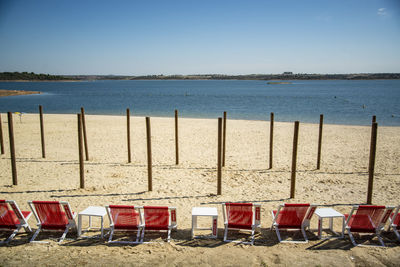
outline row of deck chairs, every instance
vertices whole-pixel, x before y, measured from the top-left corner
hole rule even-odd
[[[0,200],[0,230],[12,231],[11,235],[4,241],[0,243],[9,243],[23,227],[28,232],[32,231],[27,221],[33,213],[37,220],[38,228],[29,242],[41,242],[34,240],[42,230],[55,231],[64,231],[59,242],[63,241],[69,230],[76,227],[75,219],[77,214],[72,211],[68,202],[48,201],[32,201],[28,202],[32,211],[21,211],[15,201],[9,200]],[[171,231],[177,228],[176,209],[169,207],[154,207],[148,206],[138,207],[123,205],[110,205],[106,207],[110,222],[110,231],[109,242],[124,243],[144,243],[144,231],[167,231],[168,235],[167,239],[169,243]],[[400,242],[400,219],[399,208],[382,206],[362,205],[355,205],[346,217],[346,230],[354,246],[358,245],[355,241],[353,233],[369,233],[377,236],[382,246],[385,246],[380,235],[384,229],[386,222],[391,221],[388,230],[393,230]],[[295,241],[281,240],[281,230],[300,230],[304,238],[301,242],[308,242],[305,230],[310,227],[310,221],[317,207],[311,204],[281,204],[278,209],[271,212],[273,220],[271,230],[275,229],[279,242],[299,242]],[[242,243],[254,244],[255,231],[261,229],[260,216],[261,205],[248,203],[224,203],[223,210],[225,231],[224,232],[224,242],[238,242],[228,239],[228,230],[246,230],[251,231],[251,241]],[[119,231],[137,231],[136,241],[112,241],[114,233]]]

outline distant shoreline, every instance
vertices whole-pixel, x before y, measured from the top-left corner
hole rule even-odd
[[[12,96],[21,95],[39,94],[41,94],[41,92],[36,91],[32,91],[16,90],[0,90],[0,97]]]

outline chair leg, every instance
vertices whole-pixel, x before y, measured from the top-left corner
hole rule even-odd
[[[400,235],[397,229],[393,229],[395,234],[397,237],[400,242]]]
[[[377,233],[377,235],[378,239],[382,246],[383,247],[385,247],[385,245],[381,236],[380,237],[380,233]]]
[[[69,228],[67,225],[66,229],[60,239],[58,243],[62,243],[64,240],[69,230]]]
[[[139,243],[141,229],[139,227],[137,231],[136,243]]]
[[[142,228],[141,239],[141,243],[145,242],[144,241],[145,228]]]
[[[255,227],[252,228],[251,239],[251,243],[250,241],[251,245],[254,245],[255,235]]]
[[[19,231],[21,227],[18,227],[18,228],[14,230],[12,234],[5,240],[0,242],[0,244],[8,244],[15,236]]]
[[[351,241],[354,246],[358,246],[358,244],[356,243],[354,238],[350,230],[348,228],[347,230],[348,234]]]
[[[308,239],[304,228],[302,226],[301,231],[304,237],[306,243],[308,243]]]
[[[167,240],[168,244],[170,242],[171,228],[168,229],[168,235]]]
[[[281,242],[282,242],[281,236],[279,230],[277,226],[275,226],[275,229],[277,237],[280,243]]]
[[[114,227],[111,227],[110,234],[108,242],[112,242],[112,238],[114,233]]]
[[[34,234],[29,242],[34,242],[35,239],[41,230],[41,226],[40,225]]]
[[[15,236],[19,231],[21,227],[18,227],[18,228],[13,231],[13,232],[8,238],[5,242],[5,243],[9,243]]]
[[[227,238],[228,231],[228,227],[226,225],[225,228],[224,233],[224,237],[223,241],[226,242]]]

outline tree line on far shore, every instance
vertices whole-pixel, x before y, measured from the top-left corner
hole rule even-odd
[[[2,72],[0,75],[0,81],[9,80],[52,81],[73,80],[77,81],[98,80],[267,80],[265,81],[272,80],[366,80],[389,79],[400,79],[400,73],[371,73],[349,74],[294,74],[290,72],[286,72],[282,74],[260,74],[238,75],[208,74],[180,75],[162,75],[164,74],[157,75],[133,76],[123,75],[60,75],[40,74],[36,74],[33,72]]]
[[[71,78],[58,75],[42,74],[37,74],[33,72],[27,73],[29,72],[3,72],[1,73],[0,74],[0,80],[25,80],[38,81],[67,80],[74,80]]]

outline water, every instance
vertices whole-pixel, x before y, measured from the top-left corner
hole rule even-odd
[[[10,111],[15,112],[38,113],[38,105],[43,105],[45,113],[78,113],[83,105],[87,114],[123,115],[129,106],[133,115],[140,116],[162,116],[173,117],[174,109],[178,109],[181,117],[204,118],[216,118],[222,116],[223,111],[227,111],[229,119],[269,120],[269,112],[275,112],[275,121],[293,121],[298,120],[302,122],[319,123],[319,114],[324,114],[325,123],[340,124],[370,125],[372,115],[376,115],[379,125],[394,126],[400,126],[400,80],[324,81],[294,81],[290,84],[279,84],[271,85],[264,81],[209,80],[203,81],[163,81],[104,81],[82,82],[0,82],[0,89],[16,89],[43,92],[39,95],[32,95],[5,97],[0,98],[0,113]]]

